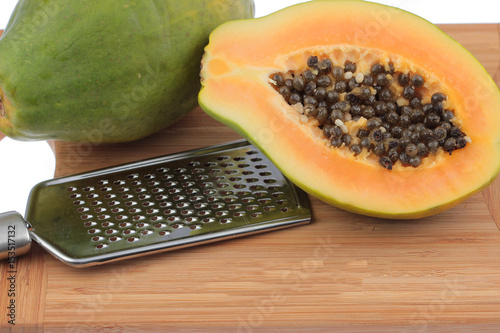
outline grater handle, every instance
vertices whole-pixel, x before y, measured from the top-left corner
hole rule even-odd
[[[12,212],[0,213],[0,260],[7,259],[10,261],[14,261],[16,257],[26,254],[30,250],[31,244],[31,240],[27,224],[23,217],[18,212],[10,211]]]

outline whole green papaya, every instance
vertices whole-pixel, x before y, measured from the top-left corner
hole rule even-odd
[[[93,142],[122,142],[135,140],[151,134],[173,123],[196,106],[200,85],[199,74],[201,58],[210,33],[215,27],[226,21],[254,17],[253,0],[60,0],[20,0],[0,40],[0,131],[13,138],[23,140],[55,140]]]

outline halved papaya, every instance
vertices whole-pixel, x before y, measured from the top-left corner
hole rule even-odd
[[[478,192],[494,180],[500,168],[500,94],[497,86],[479,62],[462,46],[426,20],[402,10],[369,2],[336,0],[332,1],[315,1],[292,6],[263,18],[229,22],[220,26],[212,33],[202,61],[202,87],[198,102],[209,115],[232,127],[258,147],[294,182],[312,195],[343,209],[371,216],[390,218],[418,218],[442,212]]]

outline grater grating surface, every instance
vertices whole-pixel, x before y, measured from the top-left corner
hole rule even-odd
[[[52,180],[38,184],[30,194],[26,217],[31,226],[31,237],[60,259],[71,265],[81,267],[112,261],[151,252],[156,252],[305,223],[310,221],[309,203],[306,194],[289,182],[266,156],[245,140],[233,143],[206,148]]]

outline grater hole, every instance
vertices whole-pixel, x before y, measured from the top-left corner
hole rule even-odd
[[[253,218],[257,218],[262,216],[263,214],[260,212],[254,212],[249,215]]]
[[[155,174],[147,174],[143,176],[145,177],[143,178],[148,179],[154,179],[156,177]]]
[[[249,164],[245,163],[240,163],[239,165],[238,163],[238,168],[246,168],[250,166]]]
[[[217,184],[217,187],[220,188],[225,188],[230,186],[230,184],[226,183],[221,183]]]
[[[268,184],[272,184],[277,182],[277,180],[273,178],[266,178],[268,179],[264,179],[264,183]]]
[[[157,209],[150,209],[146,210],[146,213],[149,215],[153,214],[158,213],[159,210]]]
[[[90,239],[95,242],[103,240],[104,238],[99,236],[95,236]]]
[[[186,192],[188,194],[192,194],[199,193],[199,189],[195,188],[191,188],[193,189],[187,189]]]
[[[205,166],[208,167],[212,167],[217,166],[217,163],[215,162],[209,162],[205,163]]]
[[[115,206],[120,204],[120,202],[118,201],[113,200],[108,202],[109,206]]]
[[[220,219],[219,222],[223,224],[231,223],[232,221],[232,219],[230,218],[222,218],[224,219]]]
[[[202,222],[205,223],[211,223],[215,221],[215,219],[213,218],[206,218],[202,219]]]
[[[157,186],[161,183],[159,181],[153,180],[155,181],[150,181],[146,184],[149,186]]]
[[[189,207],[189,204],[184,202],[181,202],[177,204],[176,207],[178,208],[182,208]]]
[[[225,204],[221,203],[218,203],[211,205],[212,210],[213,209],[217,209],[221,208],[225,206]]]
[[[243,184],[235,184],[234,187],[235,188],[237,189],[246,188],[247,185]]]
[[[192,170],[192,173],[195,174],[203,173],[205,170],[202,168],[196,168]]]
[[[159,234],[161,236],[167,236],[171,234],[171,232],[167,230],[163,230],[165,231],[160,231]]]
[[[207,175],[199,175],[194,178],[199,181],[205,180],[209,178]]]
[[[156,221],[160,221],[163,220],[163,217],[161,216],[154,216],[149,219],[154,222]]]
[[[228,160],[231,158],[228,156],[223,156],[225,155],[217,157],[218,162],[219,161]]]
[[[246,159],[244,156],[237,156],[239,157],[235,157],[234,160],[235,161],[242,161]]]
[[[116,195],[114,194],[107,194],[103,197],[106,199],[112,199],[116,197]]]
[[[157,194],[162,192],[165,190],[162,188],[157,187],[153,189],[152,190],[151,192],[155,194]]]
[[[223,176],[216,176],[212,178],[214,179],[212,180],[218,181],[225,180],[225,177]]]
[[[284,212],[288,212],[289,208],[288,207],[284,207],[280,209],[282,210],[280,211]]]
[[[81,219],[86,220],[91,218],[94,216],[87,214],[83,214],[82,216],[81,214]]]
[[[72,187],[68,187],[67,190],[68,192],[72,192],[77,190],[77,187],[71,186]]]
[[[91,221],[87,221],[89,222],[85,222],[84,225],[86,227],[90,227],[95,225],[98,223]]]
[[[109,240],[109,241],[114,242],[120,241],[122,238],[118,236],[112,236],[114,237],[110,237]]]
[[[76,210],[80,213],[81,213],[85,212],[89,210],[89,208],[84,207],[80,207]]]
[[[252,210],[256,210],[260,207],[257,205],[248,205],[246,208],[246,209],[251,211]]]
[[[215,215],[219,217],[228,215],[228,211],[217,211]]]
[[[189,217],[184,220],[189,223],[190,223],[198,221],[199,220],[195,217]]]
[[[106,211],[106,208],[100,207],[98,207],[94,209],[94,212],[99,213]]]
[[[185,173],[187,170],[188,169],[182,168],[178,168],[174,170],[174,173]]]
[[[228,179],[233,182],[238,182],[242,180],[242,178],[240,177],[232,177]],[[236,185],[238,185],[237,183]]]
[[[125,204],[125,205],[131,207],[129,206],[133,206],[137,205],[137,202],[133,201],[127,201]]]
[[[230,202],[234,202],[238,200],[237,197],[231,196],[227,196],[229,197],[225,197],[224,200],[224,201],[228,203]]]
[[[88,186],[83,189],[85,192],[90,192],[95,190],[96,189],[92,186]]]
[[[114,223],[110,222],[106,221],[108,222],[104,222],[100,225],[102,225],[102,227],[109,227],[114,225]]]
[[[221,163],[220,166],[225,168],[229,167],[233,167],[234,165],[234,163],[228,162],[223,162],[225,163]]]
[[[201,196],[193,196],[188,199],[192,202],[203,200],[202,199],[204,198]]]
[[[70,196],[70,198],[75,199],[81,197],[81,194],[76,193],[72,193]]]
[[[194,167],[200,165],[200,162],[196,161],[192,161],[189,163],[188,164],[189,167]]]
[[[201,228],[201,226],[197,225],[191,225],[188,227],[192,230],[202,229]]]
[[[98,195],[94,193],[91,193],[87,195],[88,200],[89,199],[93,199],[98,197]]]
[[[147,192],[146,191],[146,189],[141,187],[137,188],[134,190],[134,192],[139,193]]]
[[[121,180],[116,180],[112,183],[115,185],[121,185],[125,184],[125,181]]]
[[[203,191],[203,194],[208,195],[215,194],[217,191],[213,189],[207,189]]]
[[[168,174],[161,176],[161,179],[164,180],[168,180],[173,178],[175,176]]]
[[[116,220],[123,220],[128,218],[128,216],[122,215],[118,215],[114,218],[116,218]]]
[[[177,195],[173,197],[173,200],[176,201],[184,200],[186,197],[183,195]]]
[[[108,247],[108,245],[103,243],[96,245],[97,250],[98,249],[102,249]]]
[[[101,220],[109,219],[110,217],[111,216],[104,214],[102,214],[98,216],[98,219]]]
[[[250,159],[252,160],[250,161],[254,162],[258,162],[262,161],[262,158],[256,157]]]
[[[110,187],[104,187],[100,188],[100,191],[103,192],[108,192],[112,190],[112,188]]]
[[[208,215],[212,212],[209,210],[201,210],[203,211],[199,211],[198,214],[199,216],[203,216]]]
[[[123,228],[131,226],[131,223],[125,222],[121,222],[119,225],[119,227]]]
[[[223,190],[219,192],[221,193],[220,194],[224,196],[229,195],[231,195],[235,192],[227,190]]]
[[[165,173],[169,171],[169,168],[161,167],[157,169],[157,172],[161,173]]]
[[[285,194],[282,192],[275,192],[271,194],[273,195],[272,196],[276,198],[283,196]]]
[[[159,201],[163,200],[168,198],[168,195],[158,195],[154,197],[156,198],[155,199]]]
[[[246,152],[247,155],[251,155],[258,154],[258,151],[254,150],[250,150]]]
[[[237,195],[241,197],[242,196],[249,195],[253,192],[247,191],[239,191],[238,190]]]
[[[100,232],[100,230],[98,229],[93,228],[93,229],[88,230],[88,233],[91,234],[95,234]]]
[[[261,198],[263,199],[258,199],[258,202],[261,204],[267,204],[271,202],[272,200],[269,198]]]
[[[261,171],[263,172],[259,172],[259,175],[263,177],[270,176],[272,175],[272,172],[266,171]]]
[[[133,217],[133,220],[136,221],[140,221],[145,219],[145,217],[141,215],[137,215]]]
[[[258,169],[262,169],[267,168],[267,165],[263,164],[258,164],[260,165],[256,165],[255,168]]]
[[[163,208],[172,206],[172,203],[170,202],[165,201],[163,202],[162,202],[158,205],[161,205],[159,206]]]
[[[272,206],[268,206],[264,207],[264,210],[267,211],[273,211],[277,208],[276,207],[271,205]]]
[[[255,201],[255,198],[251,197],[246,197],[242,199],[242,202],[247,203],[249,203]]]
[[[170,222],[176,222],[180,220],[181,219],[177,216],[171,216],[166,219]]]
[[[109,184],[109,181],[107,180],[99,180],[97,183],[97,185],[101,186]]]
[[[268,195],[268,192],[266,191],[258,191],[254,193],[254,195],[260,197]]]
[[[129,209],[129,213],[131,214],[135,214],[141,212],[142,210],[138,208],[131,208],[133,209]],[[113,213],[115,210],[116,209],[113,209]]]
[[[190,215],[191,215],[195,212],[191,210],[183,210],[182,212],[181,210],[181,215],[185,215],[183,216]]]
[[[252,185],[251,187],[250,185],[250,190],[255,191],[260,190],[264,188],[262,185]]]
[[[193,206],[197,209],[200,209],[205,207],[208,205],[205,203],[197,203]]]
[[[150,226],[148,225],[150,224],[143,222],[139,222],[141,223],[137,223],[136,226],[138,228],[142,228]]]
[[[143,208],[144,207],[147,207],[154,206],[154,202],[148,201],[146,201],[142,203]]]
[[[182,187],[191,187],[195,185],[195,183],[190,181],[188,182],[184,182],[182,183]]]
[[[240,217],[245,215],[247,214],[243,211],[239,211],[241,212],[237,212],[233,213],[233,216],[236,217]]]
[[[170,194],[175,194],[181,192],[181,190],[177,188],[172,188],[174,189],[171,189],[167,192]]]
[[[252,175],[254,172],[250,170],[246,170],[241,173],[246,176],[248,175]]]
[[[139,238],[135,237],[131,237],[127,238],[127,241],[130,242],[130,243],[139,241]]]
[[[129,229],[125,230],[123,232],[124,235],[130,235],[135,233],[135,230]]]
[[[133,174],[131,174],[126,177],[130,179],[135,179],[139,178],[139,174],[135,173]]]
[[[232,204],[227,207],[231,210],[233,210],[239,209],[243,206],[240,204]]]
[[[132,181],[131,184],[131,185],[136,186],[140,185],[143,183],[139,180],[134,180],[136,181]]]
[[[247,183],[251,183],[256,182],[260,179],[257,178],[251,177],[250,178],[246,178],[245,180]]]
[[[175,224],[173,224],[172,227],[174,229],[179,229],[184,227],[184,225],[179,223]]]
[[[153,233],[153,231],[151,230],[142,230],[140,233],[141,235],[146,236]]]
[[[238,173],[238,170],[234,169],[228,169],[230,170],[226,170],[225,173],[229,175]]]
[[[222,170],[220,169],[212,169],[207,173],[212,174],[220,173]]]
[[[182,174],[184,175],[181,175],[177,178],[180,180],[188,180],[192,178],[192,176],[187,174]]]
[[[271,186],[269,186],[267,187],[269,191],[277,191],[281,188],[279,186],[273,185]]]
[[[165,228],[167,225],[163,223],[157,223],[153,226],[158,229],[163,228]]]
[[[129,199],[133,197],[133,195],[129,194],[124,194],[120,197],[125,200]]]
[[[168,215],[176,213],[176,210],[174,209],[168,209],[164,211],[164,214]]]

